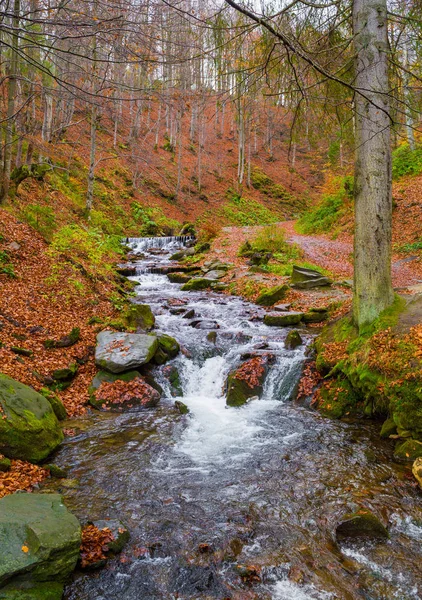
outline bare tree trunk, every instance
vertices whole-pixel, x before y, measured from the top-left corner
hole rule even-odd
[[[391,161],[388,72],[387,9],[386,0],[354,0],[353,9],[353,24],[356,55],[356,87],[364,95],[356,94],[355,216],[354,276],[353,317],[359,329],[375,320],[383,310],[392,304],[394,297],[391,278],[392,199],[391,188]]]
[[[19,40],[17,30],[19,26],[20,6],[20,0],[14,0],[12,23],[14,31],[12,35],[12,45],[8,86],[7,119],[5,129],[5,142],[3,156],[4,161],[1,174],[0,189],[0,204],[6,200],[9,190],[11,169],[12,153],[12,145],[14,128],[16,84],[18,64],[18,46]]]
[[[410,57],[409,59],[410,50],[409,38],[405,31],[404,42],[404,66],[405,68],[403,72],[404,86],[405,114],[405,124],[407,137],[410,149],[414,150],[416,146],[414,131],[414,126],[412,114],[412,98],[410,86],[410,77],[409,73],[410,69]]]
[[[95,175],[95,166],[96,148],[97,126],[97,106],[93,103],[91,114],[90,142],[90,162],[88,176],[88,183],[86,201],[86,205],[85,210],[89,219],[90,212],[93,206],[93,198]]]

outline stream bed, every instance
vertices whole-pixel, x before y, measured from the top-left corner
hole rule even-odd
[[[156,330],[175,336],[185,351],[170,363],[178,368],[188,415],[181,415],[175,408],[163,367],[157,367],[154,375],[165,391],[157,408],[122,414],[95,412],[75,422],[77,436],[67,439],[57,456],[56,463],[69,469],[69,478],[79,481],[75,489],[54,484],[64,495],[67,506],[84,522],[101,518],[120,519],[129,529],[132,536],[122,555],[111,560],[103,570],[75,574],[65,593],[66,600],[170,600],[174,599],[291,600],[321,599],[416,600],[422,597],[422,506],[420,492],[412,486],[408,467],[392,463],[392,443],[378,439],[378,428],[375,424],[331,421],[291,400],[305,359],[306,345],[312,340],[310,331],[303,330],[304,345],[292,351],[283,348],[288,329],[271,328],[262,324],[263,309],[238,298],[207,291],[184,292],[156,270],[170,264],[169,257],[184,240],[129,240],[135,252],[145,255],[137,264],[137,302],[150,304],[156,317]],[[241,363],[241,356],[265,345],[277,357],[267,377],[263,397],[240,408],[226,408],[223,388],[228,372]],[[391,538],[386,542],[337,545],[333,532],[342,515],[362,507],[372,509],[388,526]],[[257,577],[242,579],[236,564],[256,568]],[[196,327],[177,309],[182,307],[195,310]],[[216,331],[216,340],[210,340],[209,331]]]

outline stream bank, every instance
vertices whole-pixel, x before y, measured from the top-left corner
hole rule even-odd
[[[157,332],[171,333],[184,349],[170,364],[178,369],[183,397],[174,396],[164,366],[155,368],[154,376],[165,391],[157,408],[124,414],[96,413],[73,423],[78,435],[66,440],[55,459],[59,465],[68,468],[73,487],[52,481],[47,486],[62,492],[69,508],[83,521],[105,518],[122,520],[132,533],[125,554],[111,561],[103,571],[90,574],[77,573],[64,594],[68,600],[196,598],[268,599],[418,599],[422,583],[418,566],[421,557],[422,513],[418,492],[407,483],[408,470],[392,462],[390,442],[380,440],[372,424],[329,421],[314,412],[290,402],[303,365],[305,345],[289,351],[283,345],[289,329],[268,327],[261,322],[264,310],[235,297],[227,297],[211,291],[185,292],[157,271],[169,263],[172,244],[152,254],[142,241],[133,242],[146,257],[136,265],[137,302],[150,304],[155,315]],[[274,357],[261,398],[238,408],[227,408],[222,388],[229,372],[240,364],[242,357],[266,343]],[[337,543],[334,530],[344,514],[365,508],[375,513],[388,528],[390,539],[378,542]],[[188,406],[190,413],[182,416],[173,404],[177,397]],[[301,330],[304,340],[311,341],[308,329]],[[196,318],[184,319],[183,315],[193,310]]]

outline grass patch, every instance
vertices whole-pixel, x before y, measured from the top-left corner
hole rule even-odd
[[[408,175],[417,175],[422,173],[422,146],[420,145],[413,150],[411,150],[408,144],[404,144],[393,150],[392,161],[392,171],[393,179],[398,179],[401,177]]]
[[[30,204],[24,208],[22,213],[23,219],[43,236],[46,241],[51,241],[54,232],[56,228],[56,224],[54,211],[50,206],[35,204]]]
[[[261,204],[256,200],[241,196],[229,189],[228,194],[228,202],[222,208],[220,212],[221,216],[225,218],[230,224],[237,226],[246,226],[265,225],[275,223],[279,221],[281,217],[270,210]]]
[[[145,207],[135,201],[132,205],[132,215],[138,226],[139,235],[144,236],[154,236],[166,234],[170,236],[173,232],[181,229],[181,223],[177,220],[166,217],[162,209],[158,207]]]
[[[334,225],[338,223],[341,218],[351,210],[352,204],[353,177],[337,177],[334,183],[337,189],[331,194],[324,195],[320,203],[302,216],[297,224],[297,230],[304,234],[326,232],[332,229]]]

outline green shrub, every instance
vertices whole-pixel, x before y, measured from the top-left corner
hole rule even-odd
[[[289,247],[285,239],[285,234],[283,229],[279,226],[273,224],[263,228],[251,243],[253,250],[273,252],[273,253],[286,251]]]
[[[332,194],[323,196],[322,201],[301,217],[298,222],[297,227],[300,232],[306,234],[311,233],[326,232],[330,230],[351,207],[351,199],[353,186],[351,177],[340,177],[336,179],[337,191]]]
[[[95,267],[94,272],[109,271],[112,267],[105,258],[116,258],[123,253],[120,236],[112,235],[105,235],[101,230],[94,228],[85,229],[76,224],[71,224],[63,227],[54,234],[51,245],[51,255],[56,259],[58,254],[66,254],[76,261],[79,259],[88,261],[88,267]]]
[[[136,202],[134,202],[131,207],[134,220],[140,225],[139,235],[144,236],[154,236],[164,234],[169,234],[173,231],[180,230],[181,226],[180,221],[166,217],[162,209],[158,207],[146,207]]]
[[[280,184],[275,183],[273,180],[257,167],[254,167],[251,173],[251,181],[252,187],[259,190],[263,193],[273,198],[293,201],[294,197]]]
[[[406,175],[419,175],[422,171],[422,146],[418,146],[413,150],[411,150],[408,144],[404,144],[393,150],[393,156],[392,169],[393,179],[397,179]]]
[[[29,204],[23,211],[23,217],[27,223],[35,229],[48,241],[50,241],[56,226],[55,216],[52,208],[48,206],[36,204]]]
[[[222,207],[220,214],[233,225],[242,226],[265,225],[275,223],[280,220],[281,217],[268,209],[257,201],[249,198],[243,197],[229,190],[228,194],[229,198],[228,202]]]
[[[14,271],[14,267],[10,260],[8,253],[5,251],[0,251],[0,273],[3,273],[13,278],[17,276],[16,275]]]

